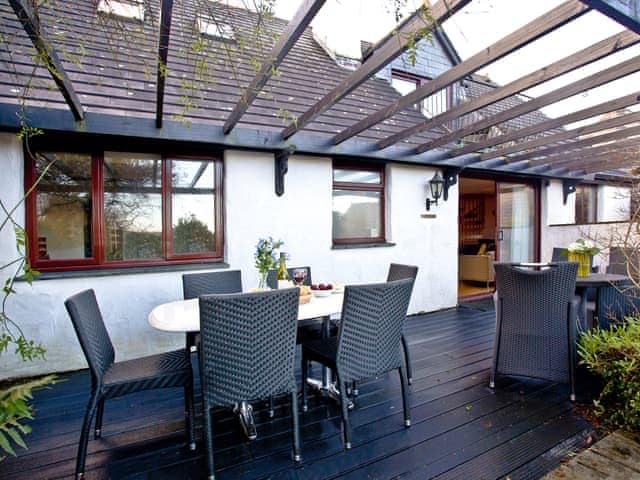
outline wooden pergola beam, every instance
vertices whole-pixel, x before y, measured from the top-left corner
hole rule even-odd
[[[544,157],[564,152],[569,153],[574,150],[606,142],[613,141],[630,137],[640,134],[640,125],[635,127],[623,128],[610,132],[599,135],[590,136],[574,142],[569,142],[543,149],[538,149],[508,158],[511,163],[533,158]]]
[[[156,104],[156,124],[157,128],[161,128],[163,119],[163,109],[165,86],[167,71],[167,65],[169,46],[173,4],[173,0],[161,0],[160,15],[160,22],[159,41],[158,54],[157,77]]]
[[[603,153],[613,152],[630,147],[634,147],[640,144],[640,138],[631,138],[631,139],[616,141],[615,143],[598,146],[592,146],[569,152],[564,151],[541,159],[528,160],[532,165],[545,164],[551,164],[556,165],[569,163],[570,161],[583,159],[587,157]]]
[[[546,146],[560,142],[577,138],[589,134],[623,126],[640,121],[640,112],[636,112],[629,114],[604,120],[585,126],[535,139],[527,142],[523,142],[481,155],[482,160],[501,157],[518,152]],[[568,143],[564,145],[571,147],[572,143]]]
[[[450,155],[455,156],[468,154],[497,145],[515,141],[515,140],[558,128],[572,123],[622,109],[640,102],[640,90],[611,101],[607,101],[591,107],[567,114],[557,118],[548,120],[520,129],[501,135],[478,142],[470,143],[463,147],[450,150]]]
[[[356,70],[348,75],[328,93],[283,130],[282,134],[283,138],[287,139],[306,126],[316,117],[346,96],[367,80],[375,73],[407,49],[408,41],[414,38],[417,33],[426,26],[419,9],[399,27],[397,34],[388,36],[385,42],[369,56],[363,64]],[[447,1],[441,1],[433,5],[431,13],[436,25],[441,23],[468,4],[472,0],[451,0]]]
[[[42,58],[43,63],[49,72],[70,109],[76,121],[80,121],[84,119],[84,111],[82,105],[70,79],[67,74],[51,42],[46,36],[41,27],[38,16],[28,1],[22,0],[9,0],[10,3],[15,13],[38,53]]]
[[[415,150],[416,153],[421,153],[457,140],[481,130],[504,122],[531,112],[574,95],[610,82],[640,70],[640,56],[637,56],[586,77],[521,104],[481,120],[442,136],[434,140],[418,146]]]
[[[324,4],[326,0],[305,0],[300,6],[294,17],[289,23],[262,64],[259,70],[243,93],[223,126],[224,135],[230,133],[253,102],[267,82],[310,23]]]
[[[567,23],[586,12],[589,8],[577,0],[569,0],[551,11],[544,14],[523,27],[510,34],[464,61],[456,65],[387,106],[368,116],[334,136],[332,140],[333,144],[339,144],[376,124],[385,120],[402,110],[418,103],[423,99],[441,90],[481,68],[528,44]],[[385,139],[379,143],[380,148],[384,148],[422,130],[422,123]]]
[[[640,42],[640,37],[632,32],[625,31],[614,35],[571,55],[520,78],[506,85],[494,89],[480,96],[458,105],[430,119],[388,137],[377,143],[381,148],[385,148],[409,136],[441,126],[451,121],[473,112],[557,77],[563,74],[590,63]]]
[[[579,158],[560,160],[550,163],[553,166],[560,166],[574,169],[577,168],[583,168],[595,162],[602,162],[607,161],[612,158],[619,158],[634,154],[638,154],[640,146],[640,141],[637,141],[635,145],[631,145],[624,148],[614,148],[609,150],[605,150],[598,153],[586,154]]]

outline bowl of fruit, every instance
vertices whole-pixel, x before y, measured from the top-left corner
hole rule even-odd
[[[317,297],[322,297],[331,296],[333,288],[332,284],[327,284],[321,283],[319,284],[312,284],[311,287],[312,294]]]

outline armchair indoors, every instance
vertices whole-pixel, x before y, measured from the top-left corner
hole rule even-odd
[[[494,388],[497,374],[524,376],[569,383],[571,401],[575,400],[575,387],[574,374],[577,320],[577,306],[574,296],[578,263],[560,262],[537,267],[531,267],[519,264],[496,263],[496,333],[490,382],[490,387]]]

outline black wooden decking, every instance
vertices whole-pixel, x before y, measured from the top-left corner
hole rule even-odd
[[[351,415],[354,447],[349,452],[342,449],[338,407],[312,397],[309,412],[301,415],[303,450],[303,462],[297,469],[290,458],[290,420],[287,402],[278,403],[275,420],[268,420],[264,406],[257,406],[258,440],[246,443],[235,417],[223,410],[214,415],[217,479],[320,479],[324,478],[367,479],[419,479],[434,478],[451,479],[538,478],[560,464],[561,459],[583,447],[585,438],[593,429],[568,400],[568,386],[539,381],[502,379],[495,393],[487,387],[494,332],[494,312],[465,307],[408,318],[407,331],[414,363],[414,382],[411,388],[412,427],[404,429],[399,383],[396,373],[363,383]],[[90,440],[86,478],[125,478],[133,480],[190,479],[206,478],[202,441],[194,454],[184,449],[182,391],[173,389],[136,394],[107,402],[102,440]],[[0,462],[0,476],[2,480],[68,478],[73,475],[77,441],[89,386],[87,371],[63,376],[64,381],[36,395],[37,418],[32,422],[33,432],[28,436],[29,450]]]

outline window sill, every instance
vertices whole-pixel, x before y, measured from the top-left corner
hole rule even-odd
[[[331,246],[333,250],[351,249],[368,248],[378,248],[393,247],[397,244],[390,242],[374,242],[370,243],[364,243],[342,244],[335,244]]]
[[[230,267],[226,262],[208,262],[206,263],[197,263],[169,265],[144,266],[136,267],[88,270],[65,271],[55,272],[41,272],[39,276],[34,277],[34,281],[61,279],[81,278],[104,277],[126,275],[133,275],[153,273],[173,272],[212,269],[221,269]],[[25,281],[23,277],[19,277],[16,281]]]

